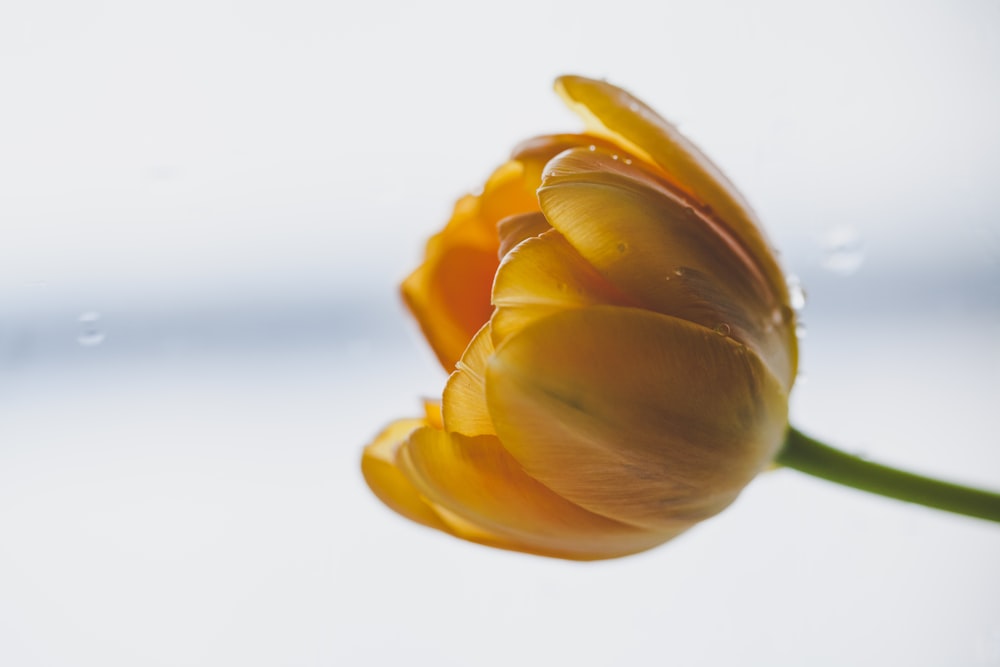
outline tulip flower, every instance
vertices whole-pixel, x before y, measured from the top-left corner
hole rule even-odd
[[[449,376],[440,402],[427,402],[423,416],[391,423],[364,451],[361,468],[371,489],[389,508],[414,521],[479,544],[580,561],[620,557],[660,545],[727,507],[756,475],[779,460],[833,479],[838,465],[817,464],[815,453],[828,451],[788,426],[788,398],[796,376],[795,316],[783,273],[749,205],[720,171],[672,125],[630,94],[606,82],[567,75],[556,81],[556,91],[585,122],[584,133],[540,136],[522,143],[488,179],[481,194],[460,198],[446,227],[428,241],[424,262],[402,284],[403,297]]]

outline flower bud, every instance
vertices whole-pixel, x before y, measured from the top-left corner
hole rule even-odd
[[[480,195],[461,198],[448,225],[428,242],[425,261],[403,284],[403,295],[442,364],[451,372],[440,405],[428,404],[425,417],[394,422],[365,449],[362,466],[368,485],[387,505],[408,518],[474,542],[535,554],[582,560],[617,557],[652,548],[724,509],[776,455],[787,427],[787,405],[797,366],[794,316],[782,272],[750,208],[721,172],[669,123],[635,97],[607,83],[568,75],[556,81],[556,91],[586,121],[587,133],[543,136],[524,142],[489,179]]]

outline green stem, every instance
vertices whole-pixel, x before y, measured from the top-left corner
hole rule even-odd
[[[969,516],[1000,522],[1000,494],[962,486],[906,472],[871,462],[835,449],[803,434],[794,428],[790,428],[783,449],[775,460],[778,464],[843,485],[897,499]]]

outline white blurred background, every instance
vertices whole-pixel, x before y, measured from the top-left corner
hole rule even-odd
[[[386,421],[419,411],[419,397],[439,394],[444,378],[397,299],[397,286],[460,194],[476,188],[516,142],[531,135],[580,127],[551,92],[551,79],[566,71],[606,78],[633,91],[682,127],[745,191],[808,293],[793,421],[808,432],[883,462],[1000,489],[1000,187],[1000,5],[994,1],[932,2],[503,2],[91,2],[6,0],[0,14],[0,666],[417,665],[1000,665],[1000,527],[863,495],[783,470],[762,476],[728,511],[660,550],[607,564],[576,564],[487,550],[408,524],[369,495],[358,470],[360,449]]]

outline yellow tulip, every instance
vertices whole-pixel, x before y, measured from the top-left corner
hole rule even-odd
[[[403,284],[403,296],[449,375],[440,404],[427,404],[424,417],[394,422],[365,449],[361,468],[370,487],[385,504],[412,520],[471,541],[517,551],[578,560],[612,558],[650,549],[724,509],[777,454],[787,429],[787,402],[796,372],[794,317],[782,272],[749,206],[718,169],[669,123],[632,95],[606,82],[567,75],[556,81],[556,92],[586,121],[587,133],[544,136],[527,141],[488,180],[481,194],[460,199],[447,226],[428,242],[425,261]]]

